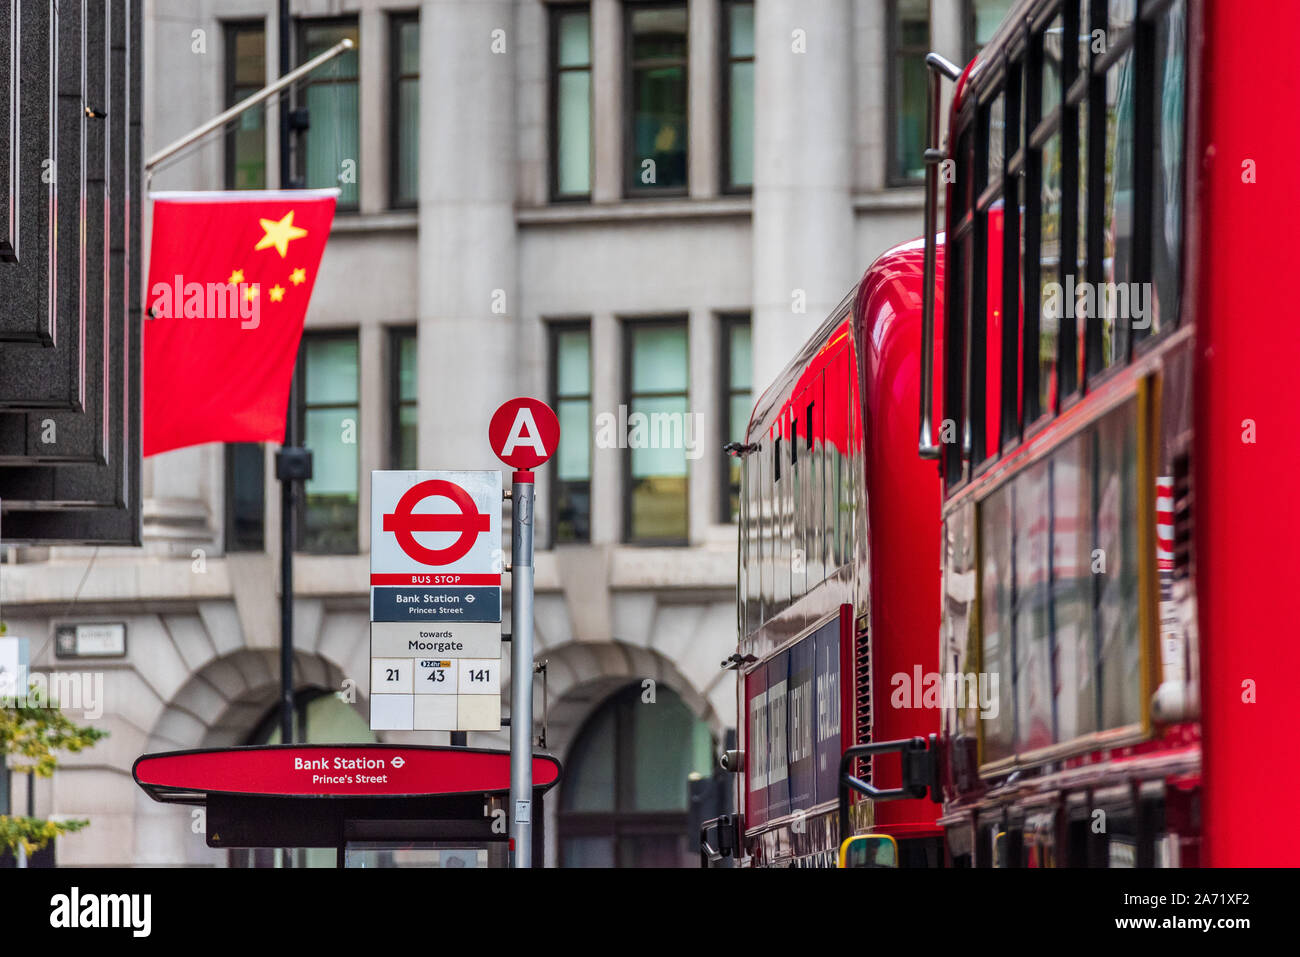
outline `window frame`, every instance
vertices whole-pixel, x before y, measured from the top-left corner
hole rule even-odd
[[[247,17],[221,21],[223,49],[223,93],[226,109],[241,101],[236,92],[240,87],[236,80],[236,34],[247,31],[261,32],[263,39],[263,75],[262,87],[266,85],[265,75],[267,63],[265,48],[267,32],[266,18]],[[235,173],[237,122],[236,118],[223,134],[223,183],[226,190],[237,190]],[[266,188],[270,166],[268,159],[267,117],[269,112],[264,103],[254,108],[261,111],[263,128],[263,185],[249,188]]]
[[[547,393],[551,408],[555,410],[558,417],[560,398],[558,385],[559,334],[564,332],[581,331],[587,334],[589,349],[589,367],[588,390],[584,397],[594,413],[594,356],[591,352],[592,338],[592,321],[590,317],[567,317],[545,321],[547,341]],[[592,475],[587,476],[588,496],[587,536],[559,541],[557,537],[560,482],[558,468],[549,475],[547,502],[549,520],[548,537],[550,546],[591,544],[591,529],[592,511],[590,502]],[[589,454],[589,474],[594,463],[593,427],[589,427],[587,434]],[[573,394],[562,397],[566,399],[580,399],[579,395]]]
[[[689,415],[690,389],[690,374],[688,363],[686,388],[681,392],[655,392],[637,393],[633,392],[634,334],[637,329],[661,327],[680,328],[686,339],[686,349],[688,360],[690,355],[690,340],[689,317],[686,313],[669,313],[660,315],[624,317],[622,321],[622,397],[630,419],[634,398],[660,398],[682,396],[686,401]],[[691,529],[690,512],[690,459],[686,459],[687,465],[684,505],[686,532],[682,538],[644,539],[633,537],[633,502],[632,449],[629,441],[622,457],[621,491],[622,495],[622,533],[620,537],[623,544],[642,547],[677,547],[689,545]]]
[[[400,128],[398,113],[399,107],[399,90],[403,81],[414,79],[418,82],[420,77],[419,64],[414,75],[401,73],[401,32],[403,27],[413,25],[419,30],[420,18],[418,9],[392,11],[388,13],[388,67],[389,89],[388,118],[389,125],[387,143],[389,156],[388,167],[389,178],[388,191],[389,209],[417,209],[419,201],[418,191],[419,171],[419,127],[415,130],[416,196],[411,199],[403,199],[398,196],[401,153],[399,142]]]
[[[546,9],[548,37],[547,91],[548,101],[547,153],[548,157],[548,198],[551,203],[586,203],[591,201],[595,169],[594,102],[595,77],[591,2],[571,2],[549,4]],[[586,72],[589,77],[589,92],[587,106],[590,136],[589,151],[588,186],[586,191],[578,193],[565,193],[560,190],[559,135],[559,76],[566,72]],[[588,63],[583,67],[561,66],[559,62],[560,21],[564,16],[584,12],[588,15]]]
[[[419,406],[418,389],[418,327],[414,325],[390,326],[387,331],[389,387],[388,392],[388,425],[389,429],[388,454],[388,467],[394,470],[401,469],[400,444],[401,410],[405,407],[414,407],[418,411]],[[401,368],[401,344],[408,339],[414,342],[417,351],[416,376],[417,391],[415,399],[404,399],[401,394],[400,372]]]
[[[223,553],[253,554],[265,553],[267,549],[267,498],[265,466],[265,456],[266,442],[228,442],[223,444]],[[261,476],[261,520],[260,543],[257,547],[231,546],[237,541],[235,516],[236,512],[234,495],[236,474],[235,457],[237,447],[246,445],[255,446],[261,451],[263,459],[263,468]]]
[[[753,191],[753,184],[738,184],[733,181],[733,171],[731,167],[731,146],[732,96],[733,90],[731,81],[732,67],[738,63],[756,64],[756,50],[748,56],[734,56],[731,51],[732,30],[731,13],[734,8],[741,6],[756,7],[755,0],[722,0],[719,36],[719,62],[721,69],[720,85],[722,104],[719,132],[719,175],[720,193],[727,195],[750,195]]]
[[[305,446],[307,433],[306,422],[309,405],[307,398],[307,352],[304,346],[307,340],[350,340],[356,344],[358,369],[358,391],[355,403],[326,403],[310,405],[312,409],[357,408],[357,428],[360,432],[361,393],[360,384],[361,363],[360,330],[354,327],[342,329],[303,330],[295,363],[294,384],[295,409],[297,433]],[[360,494],[362,461],[360,440],[356,445],[358,494],[355,515],[355,544],[351,551],[308,551],[303,548],[303,536],[305,531],[308,493],[304,482],[301,494],[295,495],[295,553],[332,556],[360,554],[360,515],[363,505]]]
[[[917,50],[901,49],[900,36],[899,0],[889,0],[886,6],[885,55],[886,75],[886,107],[884,111],[886,158],[886,186],[892,188],[921,187],[924,182],[924,175],[908,176],[898,168],[898,138],[894,121],[898,112],[898,99],[901,95],[901,87],[899,66],[902,56],[919,54],[924,59],[933,41],[933,19],[927,14],[927,44]],[[923,133],[921,145],[922,152],[926,146]]]
[[[654,2],[630,2],[622,4],[623,49],[622,82],[622,147],[620,161],[623,199],[642,199],[662,197],[684,197],[689,195],[690,183],[690,101],[691,95],[690,72],[690,28],[689,19],[690,5],[688,0],[654,0]],[[633,15],[638,12],[679,9],[687,16],[686,47],[681,59],[685,88],[685,182],[680,186],[666,187],[657,185],[650,187],[639,185],[639,162],[631,165],[634,143],[634,78],[637,66],[633,56],[634,43],[632,25]]]
[[[319,27],[352,27],[360,37],[360,15],[356,12],[349,14],[322,16],[293,16],[293,51],[292,62],[297,66],[303,65],[301,60],[307,47],[306,34],[309,29]],[[358,146],[363,135],[362,99],[361,90],[362,72],[359,43],[352,52],[357,58],[357,76],[346,79],[330,79],[319,76],[303,79],[294,85],[292,109],[306,108],[306,89],[313,85],[339,85],[350,83],[355,85],[358,93],[357,120]],[[307,174],[306,130],[295,135],[291,130],[293,152],[292,167],[295,177],[305,183]],[[358,213],[361,205],[360,155],[356,157],[358,175],[357,184],[357,201],[345,202],[340,194],[336,206],[336,213]]]

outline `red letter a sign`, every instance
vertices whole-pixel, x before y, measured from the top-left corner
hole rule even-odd
[[[334,214],[337,189],[302,191],[251,191],[154,194],[152,239],[143,341],[143,455],[211,441],[283,441],[289,388],[306,311]]]

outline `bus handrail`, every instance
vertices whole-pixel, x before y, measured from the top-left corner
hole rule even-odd
[[[924,238],[920,399],[920,419],[918,441],[918,453],[922,459],[939,459],[940,450],[932,435],[933,391],[935,282],[937,253],[937,201],[939,165],[946,156],[939,143],[942,84],[940,74],[954,81],[961,75],[961,69],[937,53],[930,52],[926,58],[928,95],[926,131],[924,205]]]

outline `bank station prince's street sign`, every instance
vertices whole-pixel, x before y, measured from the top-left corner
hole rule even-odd
[[[502,532],[502,479],[498,471],[411,471],[372,471],[371,476],[371,650],[370,725],[372,730],[499,731],[500,727]]]

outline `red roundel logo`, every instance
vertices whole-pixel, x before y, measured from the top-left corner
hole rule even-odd
[[[544,463],[554,455],[560,438],[560,426],[554,411],[547,405],[539,400],[527,397],[517,397],[506,402],[497,409],[489,423],[489,439],[495,454],[510,467],[521,470],[529,470]]]
[[[416,484],[403,494],[392,513],[384,513],[382,520],[382,530],[393,532],[399,546],[411,558],[420,563],[434,566],[451,564],[468,554],[480,533],[490,531],[490,517],[478,511],[472,498],[463,488],[447,480],[433,479]],[[414,507],[428,497],[446,497],[456,505],[458,512],[441,514],[415,513]],[[458,533],[458,537],[448,546],[438,549],[425,547],[415,540],[414,532],[437,532]]]

